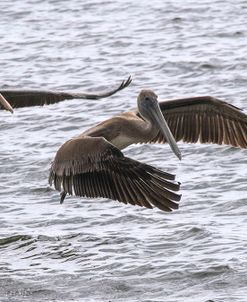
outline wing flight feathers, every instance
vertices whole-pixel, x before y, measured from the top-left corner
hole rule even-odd
[[[209,96],[201,97],[187,98],[161,102],[159,103],[161,110],[177,142],[181,140],[188,143],[195,143],[199,141],[201,143],[206,143],[225,144],[235,146],[233,147],[247,148],[247,115],[240,109],[232,105],[225,102]],[[151,142],[165,143],[166,141],[160,131],[159,133]]]
[[[108,142],[103,138],[86,136],[73,139],[67,142],[58,150],[50,171],[49,183],[54,185],[56,190],[63,191],[61,198],[64,198],[66,194],[95,198],[96,197],[110,198],[128,204],[137,205],[149,208],[155,206],[164,211],[170,211],[178,208],[178,202],[182,196],[172,191],[179,191],[180,183],[174,181],[174,175],[162,171],[124,156],[122,152]]]

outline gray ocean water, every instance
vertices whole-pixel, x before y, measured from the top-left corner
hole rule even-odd
[[[179,210],[166,214],[157,209],[152,210],[129,206],[109,200],[68,197],[63,205],[59,205],[59,194],[47,184],[50,164],[59,146],[67,140],[99,122],[125,110],[135,107],[137,94],[143,88],[152,88],[159,96],[160,100],[199,95],[211,95],[230,102],[247,111],[247,2],[238,0],[219,0],[205,1],[183,0],[123,1],[80,0],[60,1],[56,0],[44,1],[36,0],[10,1],[0,0],[0,37],[1,87],[53,89],[79,91],[102,89],[118,84],[130,74],[134,77],[131,86],[110,98],[96,101],[88,100],[72,100],[49,106],[17,109],[13,116],[7,112],[0,113],[0,301],[112,301],[219,302],[247,302],[247,151],[225,146],[179,144],[184,158],[180,163],[166,145],[134,145],[123,151],[126,155],[177,175],[177,179],[182,183],[181,191],[183,195]]]

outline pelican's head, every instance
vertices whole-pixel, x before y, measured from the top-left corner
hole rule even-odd
[[[152,120],[152,113],[150,116],[150,107],[157,106],[158,104],[158,97],[152,90],[144,89],[146,90],[141,90],[141,91],[138,96],[137,100],[138,106],[139,111],[143,118],[150,120],[150,117]]]
[[[147,120],[152,123],[153,126],[160,131],[161,131],[166,139],[175,155],[181,160],[181,153],[174,138],[160,109],[160,108],[157,95],[151,90],[141,90],[141,91],[138,96],[137,102],[138,104],[138,108],[139,112],[144,119]]]

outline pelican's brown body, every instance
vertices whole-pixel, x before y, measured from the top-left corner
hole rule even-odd
[[[103,137],[109,142],[118,148],[123,149],[132,144],[139,142],[148,142],[158,134],[158,129],[155,129],[151,124],[147,124],[147,122],[141,118],[137,116],[136,112],[126,112],[122,114],[117,116],[116,116],[97,125],[82,133],[79,137],[87,136],[96,137]]]
[[[181,196],[174,192],[179,190],[180,183],[174,181],[175,176],[129,158],[125,157],[120,150],[134,143],[164,143],[170,140],[159,124],[160,117],[156,118],[152,112],[155,106],[156,114],[160,113],[166,121],[176,141],[209,143],[226,144],[247,149],[247,115],[237,108],[227,103],[211,97],[198,97],[174,100],[157,103],[157,96],[150,90],[142,90],[138,98],[138,109],[120,114],[93,127],[63,144],[57,153],[50,172],[50,184],[54,183],[56,189],[62,191],[61,200],[63,201],[67,193],[79,196],[111,198],[125,203],[129,203],[152,208],[152,204],[165,211],[178,208],[178,202]],[[175,153],[179,158],[179,152],[175,145]]]

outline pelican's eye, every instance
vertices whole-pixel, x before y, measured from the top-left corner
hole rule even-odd
[[[151,103],[153,102],[153,99],[148,96],[147,95],[144,99],[144,101]]]
[[[156,100],[147,96],[144,98],[145,105],[146,103],[149,107],[149,105],[154,105],[156,102]]]

